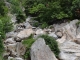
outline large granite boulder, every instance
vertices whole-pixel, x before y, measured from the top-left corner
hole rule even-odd
[[[54,54],[50,49],[48,45],[46,45],[44,39],[40,38],[37,40],[36,39],[36,43],[35,41],[31,47],[31,60],[57,60],[57,59]]]

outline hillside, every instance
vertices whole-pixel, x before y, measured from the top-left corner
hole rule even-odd
[[[80,1],[78,0],[48,0],[50,1],[46,0],[0,0],[0,60],[80,60],[80,27],[80,20],[79,22],[80,16]]]

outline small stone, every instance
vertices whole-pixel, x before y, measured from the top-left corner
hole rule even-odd
[[[60,38],[63,36],[62,32],[58,31],[59,32],[56,32],[57,37]]]

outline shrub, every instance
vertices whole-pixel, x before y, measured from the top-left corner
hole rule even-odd
[[[23,42],[22,42],[26,47],[26,51],[23,57],[26,59],[29,59],[30,60],[30,48],[32,44],[33,44],[35,40],[33,39],[32,35],[27,39],[23,40]]]
[[[34,19],[42,23],[45,22],[48,24],[54,24],[52,23],[56,21],[56,19],[60,20],[65,18],[66,20],[66,18],[71,19],[76,18],[80,18],[80,1],[78,0],[53,0],[55,1],[51,0],[53,1],[49,0],[44,1],[46,0],[36,0],[30,1],[32,0],[26,0],[25,11],[26,15],[29,15],[37,18]]]
[[[10,4],[11,2],[11,9],[10,10],[12,14],[16,14],[17,23],[21,23],[25,21],[25,17],[23,9],[25,7],[23,6],[25,2],[25,0],[21,1],[22,0],[7,0]]]
[[[6,32],[10,32],[13,28],[13,25],[10,19],[10,17],[6,16],[4,17],[2,17],[0,18],[3,24],[3,30],[6,34]]]
[[[3,40],[4,36],[3,25],[2,21],[0,19],[0,59],[2,59],[2,54],[4,50],[3,43],[2,38]]]
[[[4,38],[5,40],[5,33],[11,31],[12,29],[12,24],[9,19],[9,17],[5,16],[4,17],[0,16],[0,59],[2,60],[2,55],[4,51],[3,40]]]
[[[24,15],[22,14],[18,14],[16,15],[17,23],[21,23],[25,21],[26,20]]]
[[[4,0],[0,0],[0,16],[4,16],[6,13],[7,15],[8,9],[5,5]]]
[[[58,58],[60,51],[58,47],[58,44],[54,38],[47,35],[42,35],[39,37],[44,38],[45,41],[48,46],[49,44],[49,46],[57,58]]]

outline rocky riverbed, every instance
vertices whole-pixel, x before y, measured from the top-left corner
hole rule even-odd
[[[29,17],[28,17],[25,22],[18,24],[17,25],[14,20],[14,24],[14,28],[13,31],[6,33],[6,38],[4,42],[5,51],[3,55],[5,59],[9,60],[13,59],[14,60],[27,60],[22,57],[25,53],[26,52],[26,48],[22,43],[22,41],[26,38],[27,38],[32,34],[33,34],[35,39],[37,38],[37,36],[44,34],[48,34],[50,36],[54,37],[58,43],[59,49],[60,49],[60,53],[59,56],[60,60],[80,60],[80,26],[77,27],[76,24],[79,20],[76,20],[78,19],[68,22],[59,24],[55,24],[51,25],[54,27],[50,28],[46,28],[42,29],[38,27],[34,27],[30,24],[32,24],[31,18]],[[30,54],[31,52],[31,60],[58,60],[55,56],[53,52],[51,50],[47,44],[46,46],[44,39],[40,38],[38,39],[32,44]],[[12,18],[12,20],[13,22],[13,18],[15,21],[16,19],[14,18],[16,17]]]

